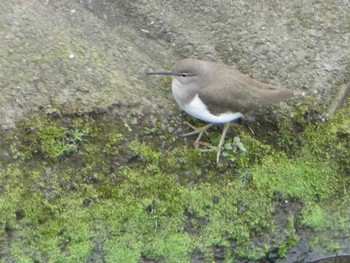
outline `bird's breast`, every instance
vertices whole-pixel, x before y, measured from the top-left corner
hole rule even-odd
[[[190,99],[191,94],[189,94],[189,91],[185,89],[185,87],[175,78],[173,78],[172,83],[172,93],[175,100],[179,106],[183,109],[184,105],[191,100]]]

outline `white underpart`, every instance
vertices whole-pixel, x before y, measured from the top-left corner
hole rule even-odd
[[[191,102],[185,105],[182,105],[182,109],[187,113],[192,116],[201,120],[211,123],[223,123],[230,122],[239,118],[242,117],[242,114],[238,112],[236,113],[229,112],[223,113],[219,115],[214,115],[210,113],[207,107],[202,101],[199,97],[197,93],[196,96],[193,98]]]
[[[187,104],[183,103],[184,99],[182,87],[181,83],[174,78],[172,84],[172,92],[174,97],[176,101],[183,110],[190,115],[201,120],[211,123],[224,123],[233,121],[238,119],[244,115],[238,112],[234,113],[232,112],[228,112],[217,115],[211,114],[207,107],[199,97],[197,93],[194,98]]]

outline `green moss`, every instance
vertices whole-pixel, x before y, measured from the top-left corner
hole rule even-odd
[[[323,252],[324,250],[324,254],[326,254],[325,252],[329,253],[331,252],[336,253],[334,252],[339,252],[342,246],[337,241],[333,240],[328,236],[323,234],[318,234],[320,235],[316,235],[312,238],[311,239],[309,243],[311,248],[322,249]]]
[[[328,164],[314,163],[306,159],[299,158],[291,160],[282,154],[274,155],[264,158],[264,164],[254,167],[253,172],[254,174],[253,178],[254,182],[259,189],[263,189],[270,193],[279,193],[285,198],[295,198],[307,201],[307,200],[311,200],[315,201],[329,197],[334,194],[338,185],[336,177],[337,173]]]
[[[310,126],[306,128],[305,135],[305,143],[301,153],[309,158],[311,157],[320,162],[325,162],[329,164],[334,164],[343,172],[348,173],[350,165],[350,150],[349,152],[350,144],[349,136],[350,126],[349,120],[350,112],[350,108],[349,106],[338,111],[338,113],[330,121],[318,126]]]
[[[284,233],[286,237],[282,242],[278,244],[278,255],[280,258],[284,258],[286,256],[288,249],[289,249],[295,245],[300,239],[296,233],[294,216],[293,215],[289,217],[288,216],[288,220],[286,230],[285,228]]]
[[[242,143],[247,150],[246,152],[239,152],[239,154],[234,154],[236,155],[236,159],[235,161],[237,165],[237,168],[241,169],[245,169],[249,168],[253,165],[261,164],[262,159],[266,155],[272,154],[273,150],[270,145],[269,145],[262,143],[251,135],[252,134],[247,133],[243,133],[240,137],[240,139]]]
[[[6,225],[2,225],[2,230],[3,234],[10,233],[14,241],[11,247],[11,251],[14,259],[18,262],[26,261],[29,257],[39,261],[43,261],[48,258],[61,259],[68,262],[77,262],[85,259],[91,254],[92,244],[90,238],[94,235],[89,225],[89,218],[87,214],[82,211],[82,197],[72,191],[66,191],[65,196],[58,192],[61,190],[61,178],[59,174],[50,179],[42,177],[43,170],[34,170],[26,172],[17,168],[9,168],[4,173],[1,179],[6,186],[5,195],[2,196],[1,209],[3,211],[2,222],[6,222]]]
[[[302,213],[303,215],[302,224],[306,226],[310,227],[315,230],[319,230],[324,228],[326,223],[326,211],[318,205],[314,203],[310,203],[312,204],[306,204],[303,208]]]
[[[256,260],[268,253],[271,247],[277,247],[279,256],[284,257],[290,248],[298,242],[297,230],[304,228],[312,230],[312,246],[326,246],[325,234],[340,239],[349,234],[349,195],[347,174],[349,165],[348,108],[344,108],[329,122],[305,125],[295,139],[292,132],[282,129],[274,142],[260,139],[239,128],[239,137],[247,151],[234,151],[229,147],[224,150],[226,155],[218,167],[215,163],[215,153],[199,153],[189,145],[181,143],[174,145],[167,134],[145,134],[135,141],[134,136],[120,121],[111,121],[100,116],[96,120],[88,116],[55,120],[38,116],[18,125],[18,130],[0,136],[6,136],[5,148],[13,161],[9,163],[8,158],[0,159],[0,218],[1,248],[11,260],[22,262],[42,261],[59,262],[85,262],[92,258],[98,258],[107,262],[136,262],[142,258],[170,262],[189,262],[192,251],[200,251],[208,263],[214,260],[217,249],[228,261],[240,258]],[[281,201],[301,205],[301,213],[297,210],[292,210],[286,215],[281,216]],[[57,157],[57,143],[63,140],[65,144],[75,144],[76,148]],[[283,141],[289,145],[282,154],[280,145]],[[330,249],[339,249],[334,241]],[[216,135],[211,131],[208,136],[215,139]]]
[[[317,204],[312,203],[304,206],[302,212],[302,224],[306,227],[312,230],[314,234],[310,241],[310,247],[317,249],[321,249],[328,252],[338,252],[346,245],[343,241],[350,233],[349,227],[350,213],[349,209],[347,209],[349,205],[349,196],[346,192],[338,195],[338,197],[331,200],[326,200]]]
[[[84,142],[89,134],[90,130],[89,124],[83,124],[81,119],[77,119],[74,121],[67,127],[58,124],[48,119],[43,119],[34,117],[29,119],[26,124],[20,123],[18,124],[18,128],[22,128],[20,136],[21,136],[22,144],[14,141],[11,146],[12,153],[16,159],[20,158],[24,160],[32,157],[33,154],[39,154],[44,158],[56,158],[61,156],[78,150],[79,146]],[[22,126],[26,125],[26,127]]]

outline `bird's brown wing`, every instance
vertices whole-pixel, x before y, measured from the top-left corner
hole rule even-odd
[[[291,90],[261,83],[237,71],[232,74],[232,69],[230,69],[230,74],[228,78],[227,75],[218,73],[214,78],[212,83],[199,90],[198,95],[201,100],[206,104],[210,112],[214,114],[218,114],[229,111],[234,112],[241,112],[242,114],[259,109],[261,107],[271,105],[287,99],[293,96],[293,91]],[[226,75],[225,79],[220,79],[220,75]],[[220,83],[219,88],[216,88],[218,83]]]

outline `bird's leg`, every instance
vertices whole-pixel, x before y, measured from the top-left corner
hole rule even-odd
[[[199,134],[195,142],[194,143],[195,146],[197,146],[200,139],[204,132],[214,124],[210,123],[200,128],[197,128],[190,124],[186,122],[185,122],[187,125],[194,129],[194,131],[181,135],[184,136],[189,136],[197,134]]]
[[[224,143],[226,135],[231,124],[230,121],[229,123],[225,123],[224,126],[222,134],[219,142],[218,147],[216,147],[210,146],[211,149],[204,150],[200,150],[203,152],[212,151],[217,149],[217,158],[216,160],[218,164],[220,160],[221,149]],[[184,136],[188,136],[192,135],[199,134],[195,142],[194,143],[195,146],[197,146],[201,137],[205,131],[213,125],[213,123],[210,123],[200,128],[197,128],[190,124],[186,122],[185,122],[187,125],[194,129],[194,131],[181,135]]]
[[[229,122],[227,123],[225,123],[224,126],[222,134],[220,140],[218,147],[217,156],[217,163],[219,163],[221,151],[222,146],[223,146],[226,135],[231,123]]]

